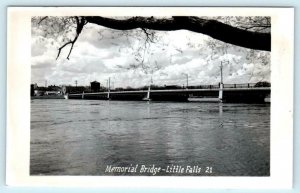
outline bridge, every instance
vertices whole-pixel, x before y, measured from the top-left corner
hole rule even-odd
[[[71,99],[101,100],[133,100],[140,101],[144,100],[159,101],[213,101],[220,102],[255,103],[263,103],[267,100],[265,99],[270,97],[271,89],[270,87],[257,87],[253,84],[221,84],[217,85],[203,85],[186,88],[176,89],[157,89],[159,90],[151,89],[151,86],[149,86],[148,90],[135,90],[113,91],[109,91],[111,90],[101,92],[89,93],[67,93],[64,98]]]

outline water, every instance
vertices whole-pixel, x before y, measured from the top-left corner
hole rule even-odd
[[[155,175],[150,167],[162,168],[156,175],[189,175],[212,176],[270,176],[270,104],[237,104],[156,102],[130,101],[57,100],[53,99],[49,100],[31,100],[31,134],[30,157],[30,175],[37,175]],[[109,172],[108,167],[136,167],[134,172],[115,171]],[[196,167],[193,172],[188,173],[187,166]],[[142,164],[148,168],[147,172],[141,173]],[[174,168],[170,174],[165,171]]]

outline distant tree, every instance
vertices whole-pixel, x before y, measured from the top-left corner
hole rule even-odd
[[[135,90],[135,89],[129,86],[127,86],[124,90],[128,91],[132,91]]]
[[[114,89],[117,91],[123,91],[125,89],[121,87],[118,87]]]
[[[262,82],[258,82],[253,86],[256,87],[271,87],[271,84],[269,82],[263,81]]]

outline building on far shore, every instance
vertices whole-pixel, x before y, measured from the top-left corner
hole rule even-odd
[[[60,91],[47,91],[43,94],[45,95],[49,95],[47,96],[52,95],[62,95],[62,92]]]
[[[87,92],[89,92],[89,87],[83,86],[75,86],[67,85],[63,85],[61,90],[62,94],[67,94],[65,93],[73,94]]]
[[[90,82],[91,87],[89,88],[91,88],[91,92],[100,92],[100,82],[94,81],[92,82]]]
[[[30,96],[34,96],[34,84],[29,85],[31,86],[30,89]]]
[[[42,87],[44,86],[39,87],[36,83],[32,84],[31,85],[31,90],[30,95],[33,96],[49,96],[62,95],[62,88],[60,86],[52,85],[51,85],[47,87]]]

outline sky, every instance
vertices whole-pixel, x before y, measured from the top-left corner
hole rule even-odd
[[[31,52],[31,82],[36,83],[40,86],[49,85],[75,85],[75,80],[79,86],[88,86],[93,81],[98,81],[105,86],[110,77],[112,88],[123,87],[138,87],[149,85],[152,77],[153,84],[158,85],[175,85],[186,86],[187,76],[189,85],[201,85],[218,84],[220,81],[220,64],[223,63],[223,80],[224,84],[255,83],[259,81],[270,81],[270,52],[252,50],[224,43],[213,39],[205,35],[184,30],[168,32],[155,32],[155,39],[154,43],[147,43],[145,34],[139,29],[127,32],[126,35],[119,31],[108,29],[104,27],[92,24],[87,24],[81,33],[71,53],[69,60],[66,60],[70,47],[66,46],[62,51],[57,61],[58,48],[63,45],[63,37],[67,37],[72,38],[74,34],[51,36],[54,32],[46,25],[32,25]],[[45,29],[49,30],[47,37],[45,34]]]

